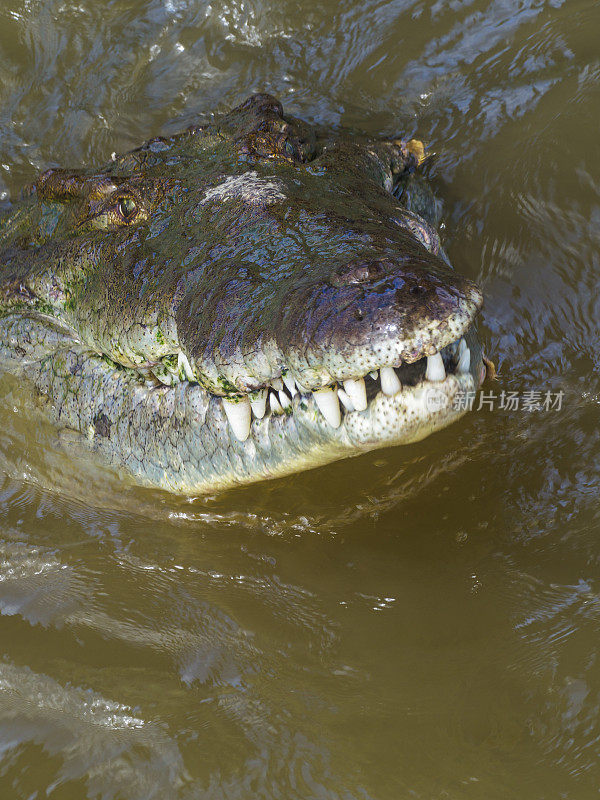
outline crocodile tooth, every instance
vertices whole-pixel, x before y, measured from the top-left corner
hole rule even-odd
[[[283,376],[283,382],[287,388],[290,393],[291,397],[293,398],[297,392],[296,384],[294,379],[289,373]]]
[[[388,396],[392,396],[401,390],[402,386],[393,368],[391,367],[381,367],[381,385],[383,393]]]
[[[278,392],[279,400],[283,409],[289,408],[292,404],[290,399],[286,393],[283,390]]]
[[[230,400],[226,398],[222,398],[223,408],[236,438],[241,441],[245,441],[248,437],[250,432],[251,416],[251,407],[248,397],[243,397],[238,400]]]
[[[267,393],[267,389],[262,389],[255,392],[250,395],[250,401],[252,412],[257,419],[262,419],[265,415],[266,409]]]
[[[348,412],[352,412],[356,410],[351,398],[344,389],[338,388],[337,394],[340,400]]]
[[[470,351],[467,345],[462,351],[459,358],[457,366],[457,373],[468,373],[470,368]],[[461,340],[461,344],[462,342],[465,340]]]
[[[463,336],[460,340],[459,345],[459,355],[462,355],[467,348],[468,350],[468,348],[465,340]]]
[[[330,387],[327,387],[313,392],[314,399],[319,409],[328,423],[334,428],[338,428],[341,423],[341,414],[338,397],[336,391]]]
[[[283,414],[283,409],[277,398],[276,394],[273,392],[269,392],[269,401],[271,412],[274,414]]]
[[[378,370],[374,370],[368,373],[373,380],[377,380],[378,376]]]
[[[171,386],[175,383],[174,376],[170,371],[166,370],[158,370],[154,371],[150,371],[148,374],[148,378],[152,381],[152,377],[153,378],[158,381],[162,384],[167,386]],[[146,374],[141,370],[142,374]]]
[[[272,387],[277,391],[279,391],[283,390],[283,381],[279,378],[273,378],[271,382]]]
[[[362,377],[361,379],[355,380],[351,379],[344,381],[343,385],[345,391],[350,398],[356,410],[361,411],[365,410],[367,407],[367,401],[365,381]]]
[[[441,355],[439,352],[435,354],[427,357],[426,380],[436,382],[444,381],[446,376],[443,360]]]
[[[181,351],[179,351],[178,356],[177,367],[177,371],[180,372],[183,368],[183,372],[186,377],[188,381],[195,381],[195,377],[187,356]]]

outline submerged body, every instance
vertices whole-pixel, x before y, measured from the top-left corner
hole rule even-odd
[[[58,426],[76,431],[89,446],[138,482],[192,495],[294,472],[379,447],[416,441],[464,414],[456,398],[479,387],[485,372],[473,322],[483,300],[476,285],[452,271],[439,244],[433,213],[414,173],[419,153],[410,143],[328,137],[285,114],[275,98],[257,94],[224,117],[169,139],[155,139],[95,170],[45,172],[0,223],[0,369],[28,380],[45,412]]]

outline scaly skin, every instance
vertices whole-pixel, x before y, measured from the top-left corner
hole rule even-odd
[[[419,440],[463,414],[453,406],[458,392],[477,389],[484,373],[473,321],[483,299],[476,286],[452,270],[438,242],[433,197],[415,171],[418,149],[407,143],[325,137],[309,126],[284,114],[279,102],[267,95],[255,95],[224,117],[169,139],[155,139],[95,170],[45,172],[0,223],[0,369],[23,376],[34,387],[36,398],[56,424],[79,432],[92,449],[142,483],[192,495],[300,470],[383,446]],[[369,405],[363,409],[334,411],[326,389],[388,366],[402,383],[382,388],[367,377]],[[274,397],[272,410],[262,414],[265,389]],[[425,399],[432,389],[437,393],[434,406]],[[281,394],[282,377],[291,391]],[[250,399],[255,403],[250,427]]]

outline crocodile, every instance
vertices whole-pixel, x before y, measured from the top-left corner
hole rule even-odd
[[[458,400],[477,391],[485,376],[484,358],[475,326],[483,295],[475,283],[454,271],[439,241],[437,203],[422,173],[423,147],[418,140],[386,139],[327,131],[285,113],[278,99],[261,92],[230,111],[177,134],[150,139],[140,147],[93,168],[46,170],[0,218],[0,373],[29,388],[35,403],[59,430],[68,431],[132,482],[192,496],[292,473],[382,447],[415,442],[457,420],[469,407]]]

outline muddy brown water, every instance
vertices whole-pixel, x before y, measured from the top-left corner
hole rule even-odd
[[[194,502],[125,486],[100,466],[58,447],[53,429],[22,417],[18,385],[0,385],[0,796],[4,800],[267,798],[335,800],[593,798],[600,789],[600,135],[600,7],[590,0],[476,0],[472,2],[353,0],[343,2],[140,0],[4,0],[0,8],[0,191],[4,200],[48,165],[87,165],[134,146],[155,133],[174,131],[259,89],[277,94],[290,111],[320,123],[378,134],[420,134],[438,154],[431,176],[444,207],[444,239],[455,266],[481,284],[487,298],[480,333],[500,369],[495,402],[419,445],[382,451],[303,474]],[[560,409],[527,410],[530,393],[564,393]],[[500,408],[500,391],[519,393],[520,408]]]

